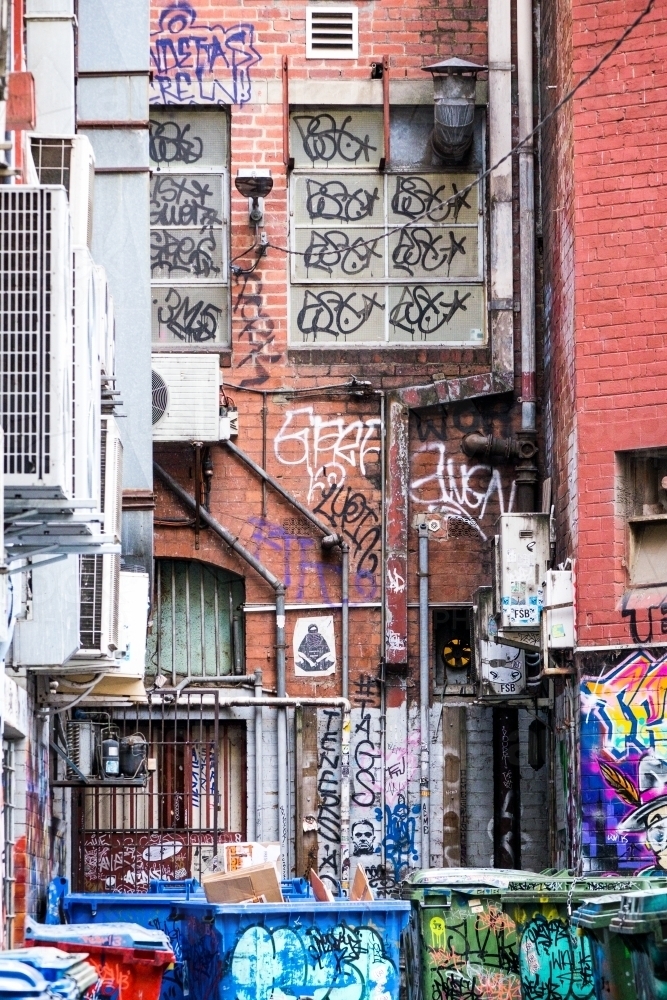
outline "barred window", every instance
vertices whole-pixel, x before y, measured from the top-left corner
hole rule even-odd
[[[151,108],[150,128],[151,191],[150,198],[152,305],[152,340],[155,348],[182,346],[188,349],[229,344],[228,221],[229,192],[227,115],[222,111],[196,111],[189,108]]]
[[[417,343],[422,344],[483,345],[486,335],[483,245],[483,217],[478,186],[466,191],[476,174],[452,171],[378,172],[383,151],[382,109],[297,109],[291,113],[290,136],[294,167],[291,180],[291,344]]]

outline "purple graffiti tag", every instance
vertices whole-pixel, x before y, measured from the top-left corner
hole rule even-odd
[[[157,30],[151,33],[151,61],[154,73],[150,88],[150,101],[154,104],[245,104],[250,100],[252,91],[250,69],[262,60],[254,45],[254,27],[247,23],[237,23],[226,28],[219,24],[209,25],[197,23],[197,11],[189,4],[180,0],[161,10]]]

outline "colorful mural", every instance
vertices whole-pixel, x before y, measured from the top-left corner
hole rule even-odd
[[[640,650],[595,677],[583,677],[581,684],[581,761],[582,850],[585,870],[667,875],[667,654],[657,656],[646,650]]]

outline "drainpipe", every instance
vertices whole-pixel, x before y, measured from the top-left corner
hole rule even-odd
[[[285,645],[285,585],[266,567],[240,543],[236,537],[216,520],[208,511],[200,506],[199,511],[200,519],[205,523],[220,537],[249,565],[273,587],[276,597],[276,675],[278,696],[284,699],[286,691]],[[287,795],[287,724],[285,711],[279,711],[277,720],[278,810],[279,838],[281,846],[282,869],[283,879],[288,878],[289,854],[288,802]],[[196,502],[159,464],[154,462],[154,473],[186,507],[195,510],[197,506]]]
[[[311,523],[322,532],[323,536],[321,543],[326,550],[343,543],[341,537],[335,533],[332,533],[330,527],[323,522],[306,506],[290,493],[273,477],[267,472],[249,456],[235,445],[231,440],[227,439],[220,442],[249,468],[285,499]]]
[[[512,161],[511,157],[491,173],[489,180],[490,212],[490,297],[492,364],[493,371],[511,373],[513,369],[513,232]],[[511,0],[488,0],[488,79],[490,162],[495,163],[510,153],[512,146],[512,105],[511,82],[512,61],[511,46]]]
[[[341,610],[342,622],[342,635],[341,639],[342,651],[342,668],[341,673],[342,689],[341,693],[344,698],[348,698],[349,694],[349,544],[343,541],[341,545],[342,559],[342,573],[341,590],[342,606]]]
[[[262,842],[263,836],[263,710],[259,706],[255,711],[255,840]],[[263,694],[262,687],[262,670],[255,670],[255,699],[261,699]]]
[[[534,159],[532,139],[521,146],[519,153],[519,184],[521,307],[521,388],[522,429],[519,436],[530,443],[534,442],[536,435],[536,361],[535,338]],[[517,0],[517,64],[519,119],[519,142],[525,139],[533,130],[533,29],[532,0]],[[537,465],[532,457],[517,465],[517,505],[519,510],[530,512],[536,510]]]
[[[419,626],[420,734],[421,750],[420,754],[421,770],[420,778],[421,818],[421,863],[423,868],[430,868],[430,758],[429,725],[429,640],[428,604],[429,596],[428,558],[428,538],[429,530],[427,525],[421,523],[418,530],[419,558]]]
[[[221,442],[233,454],[288,502],[322,533],[321,545],[325,549],[330,549],[337,545],[341,547],[342,555],[342,691],[343,698],[348,696],[349,630],[349,547],[338,534],[331,532],[330,526],[321,521],[312,511],[284,488],[276,479],[231,441],[228,439]]]

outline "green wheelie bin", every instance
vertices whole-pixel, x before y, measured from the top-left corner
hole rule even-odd
[[[518,870],[450,868],[415,871],[401,884],[401,896],[411,901],[411,917],[403,937],[408,1000],[438,1000],[446,998],[491,998],[502,997],[506,1000],[520,1000],[518,973],[518,944],[514,926],[502,909],[502,895],[509,887],[526,888],[545,876]]]
[[[607,895],[585,899],[580,907],[572,913],[570,920],[572,926],[576,928],[579,934],[587,938],[592,956],[596,1000],[637,1000],[631,952],[624,938],[610,929],[611,921],[618,913],[622,898],[622,894],[614,893]]]
[[[610,933],[620,937],[630,953],[634,975],[636,1000],[667,1000],[667,885],[660,888],[623,894],[617,914],[610,921]]]
[[[556,876],[526,891],[507,891],[502,898],[503,910],[514,923],[518,941],[521,1000],[594,1000],[596,993],[593,959],[589,938],[578,933],[570,924],[571,913],[580,906],[587,897],[598,897],[647,889],[656,883],[649,877],[626,878],[617,876],[605,877],[592,874],[583,876]]]

